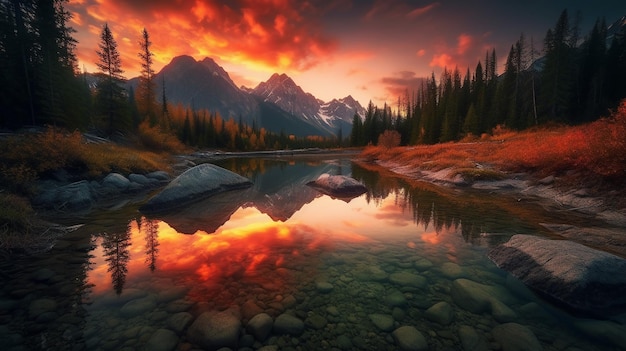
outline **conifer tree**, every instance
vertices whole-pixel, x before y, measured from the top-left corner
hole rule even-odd
[[[97,53],[99,60],[96,64],[100,71],[97,90],[97,103],[100,110],[107,120],[107,131],[110,135],[116,129],[121,129],[124,125],[124,118],[126,117],[124,111],[124,90],[122,86],[125,80],[122,75],[123,71],[121,67],[121,59],[117,48],[117,44],[107,24],[105,24],[101,33],[99,47]]]
[[[151,126],[156,126],[158,123],[156,97],[156,84],[154,80],[153,58],[154,54],[150,50],[152,43],[145,27],[142,32],[142,38],[140,42],[140,51],[138,54],[141,60],[141,75],[139,79],[139,83],[137,89],[137,94],[138,109],[142,120],[148,120]]]

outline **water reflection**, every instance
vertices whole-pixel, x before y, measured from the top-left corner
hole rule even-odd
[[[521,206],[513,199],[500,196],[490,196],[483,193],[460,192],[423,182],[403,179],[378,166],[360,163],[352,165],[352,176],[361,181],[368,187],[367,200],[376,203],[390,196],[394,196],[397,205],[411,212],[415,223],[427,227],[432,223],[436,232],[459,229],[464,240],[473,244],[491,246],[507,241],[510,236],[517,233],[523,233],[546,232],[539,224],[542,213],[537,207],[535,211],[528,212],[529,206]]]
[[[594,343],[605,338],[617,346],[624,330],[623,323],[576,320],[537,298],[497,268],[485,256],[484,246],[492,245],[517,232],[536,232],[534,223],[543,221],[541,212],[506,199],[450,190],[422,183],[404,180],[367,165],[361,166],[345,161],[278,161],[245,160],[229,161],[233,169],[255,180],[254,188],[226,193],[163,218],[139,217],[135,207],[94,215],[84,227],[62,239],[46,256],[17,264],[0,264],[5,281],[0,293],[0,319],[10,325],[8,330],[0,328],[0,336],[28,349],[142,349],[165,329],[174,331],[178,350],[198,347],[188,339],[189,324],[205,312],[239,308],[242,326],[261,311],[274,318],[283,313],[297,316],[305,325],[301,336],[273,334],[265,340],[254,340],[243,346],[253,350],[265,346],[289,349],[318,349],[322,342],[335,349],[397,349],[392,335],[374,324],[373,316],[391,320],[394,326],[411,325],[424,333],[431,349],[461,349],[465,342],[460,328],[468,329],[492,348],[508,349],[494,343],[495,327],[509,320],[529,327],[540,339],[545,349],[565,350],[572,346],[595,351]],[[303,184],[323,173],[351,175],[367,185],[369,192],[346,203],[312,191]],[[475,313],[460,307],[465,299],[450,293],[459,279],[487,286],[498,293],[490,311]],[[445,325],[436,321],[428,311],[443,301],[452,311],[453,320]],[[187,317],[187,324],[171,324]],[[242,336],[251,336],[242,328]]]
[[[126,276],[128,271],[127,267],[130,256],[129,247],[131,244],[131,238],[130,231],[124,232],[103,233],[102,239],[103,254],[108,266],[107,272],[111,272],[111,278],[114,289],[118,295],[122,293],[123,288],[126,281]]]

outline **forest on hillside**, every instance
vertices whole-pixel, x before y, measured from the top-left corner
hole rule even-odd
[[[103,136],[138,136],[141,141],[148,141],[148,148],[167,149],[168,145],[155,145],[155,141],[164,140],[164,144],[171,144],[172,134],[185,144],[200,147],[212,147],[239,150],[253,150],[295,148],[314,146],[323,147],[337,146],[336,139],[317,136],[297,138],[284,132],[272,133],[254,125],[247,125],[233,120],[233,116],[221,116],[215,112],[169,103],[165,87],[160,93],[155,90],[153,55],[149,33],[144,29],[137,37],[137,53],[142,63],[140,81],[136,91],[126,88],[123,65],[114,35],[106,24],[102,29],[97,50],[98,58],[95,82],[79,69],[75,51],[77,42],[73,37],[74,31],[68,24],[72,15],[63,7],[67,0],[17,0],[0,2],[0,72],[9,84],[0,85],[0,129],[16,130],[26,127],[50,126],[91,132]]]
[[[71,14],[63,7],[67,0],[16,0],[0,2],[0,72],[6,83],[0,85],[0,128],[14,130],[29,126],[53,126],[73,130],[90,131],[106,136],[162,133],[175,136],[187,145],[245,150],[253,150],[317,146],[328,147],[348,144],[347,133],[338,130],[336,138],[311,137],[298,139],[286,133],[276,134],[213,112],[169,103],[167,99],[167,88],[157,92],[150,36],[146,30],[137,34],[137,53],[143,63],[137,91],[125,89],[124,69],[114,36],[106,24],[102,29],[97,50],[99,59],[95,85],[79,69],[75,51],[77,43],[73,36],[75,32],[69,25]],[[487,53],[484,62],[479,62],[474,70],[445,69],[439,78],[433,74],[425,80],[420,90],[409,92],[399,99],[396,110],[387,105],[380,108],[369,103],[365,118],[355,115],[349,141],[352,146],[376,144],[379,136],[386,130],[396,130],[401,136],[401,144],[424,144],[460,140],[469,134],[478,136],[500,125],[519,130],[551,122],[578,124],[597,119],[618,105],[620,99],[626,96],[626,30],[622,26],[618,32],[610,33],[604,20],[597,20],[589,35],[581,36],[577,25],[564,9],[554,28],[547,30],[542,49],[523,35],[511,47],[503,73],[498,75],[496,50]]]
[[[626,98],[626,26],[612,27],[610,32],[604,19],[598,19],[589,34],[582,37],[576,21],[572,21],[567,10],[563,10],[554,27],[547,30],[541,51],[534,41],[521,34],[519,38],[511,47],[506,60],[504,72],[499,75],[497,71],[498,64],[495,50],[486,53],[485,61],[478,62],[473,72],[468,69],[463,73],[457,68],[444,70],[439,79],[433,74],[425,80],[419,91],[407,92],[403,98],[399,98],[396,111],[386,104],[381,108],[370,103],[364,120],[355,116],[349,142],[354,146],[376,144],[380,135],[386,130],[396,130],[401,136],[402,145],[429,144],[459,140],[471,135],[479,137],[484,133],[490,133],[498,126],[516,130],[521,130],[550,123],[557,123],[574,125],[593,121],[609,114],[609,110],[617,108],[621,99]]]

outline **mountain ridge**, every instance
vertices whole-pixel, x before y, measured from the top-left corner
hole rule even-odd
[[[254,88],[238,87],[230,77],[227,71],[208,56],[199,61],[188,55],[181,55],[175,57],[153,77],[158,92],[162,91],[164,83],[166,97],[169,102],[197,109],[206,109],[213,112],[217,112],[224,118],[236,118],[248,124],[255,124],[273,132],[282,132],[299,136],[317,135],[326,136],[337,135],[340,129],[344,136],[349,134],[354,113],[358,113],[363,119],[365,110],[351,95],[325,102],[306,92],[290,77],[284,73],[273,73],[266,82],[261,82]],[[127,85],[134,88],[138,86],[139,76],[129,80]]]

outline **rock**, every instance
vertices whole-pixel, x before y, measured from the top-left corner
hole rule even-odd
[[[145,297],[137,299],[132,300],[123,305],[120,311],[121,315],[127,318],[131,318],[140,315],[144,314],[153,310],[157,306],[155,298],[151,295]]]
[[[103,179],[102,184],[104,186],[114,187],[120,190],[126,190],[130,185],[130,180],[122,175],[118,173],[110,173]]]
[[[230,310],[219,312],[212,311],[201,314],[192,324],[189,328],[187,334],[190,341],[206,349],[217,349],[221,347],[228,347],[236,349],[238,343],[241,326],[240,320]]]
[[[426,279],[423,277],[412,273],[406,272],[399,272],[393,273],[389,276],[389,281],[396,284],[403,286],[407,286],[411,287],[422,288],[426,286]]]
[[[394,289],[385,297],[385,301],[389,306],[394,307],[402,307],[407,305],[407,301],[406,298],[403,293],[399,291]]]
[[[551,175],[546,177],[545,177],[539,180],[538,183],[542,185],[550,185],[554,183],[555,179],[555,177]]]
[[[249,187],[252,183],[246,178],[220,167],[210,164],[201,164],[186,171],[172,181],[160,192],[145,203],[140,209],[143,212],[163,212],[192,203],[225,191]]]
[[[182,286],[176,286],[160,291],[157,295],[157,301],[160,303],[166,303],[185,297],[189,289],[188,287]]]
[[[130,182],[139,184],[143,186],[150,186],[158,184],[159,182],[158,180],[151,178],[149,178],[143,175],[133,173],[128,176],[128,178]]]
[[[349,336],[343,334],[338,336],[336,340],[337,346],[339,349],[344,350],[349,350],[353,349],[353,345],[351,340]]]
[[[290,308],[296,305],[297,303],[297,301],[293,295],[288,295],[283,299],[282,303],[285,308]]]
[[[369,317],[373,324],[380,330],[388,332],[393,330],[394,324],[394,320],[392,316],[381,314],[370,314]]]
[[[485,338],[480,336],[473,327],[463,325],[459,327],[459,337],[461,341],[461,345],[463,346],[463,350],[468,351],[489,351]]]
[[[250,299],[245,302],[241,307],[241,313],[244,319],[250,320],[253,317],[263,312],[263,309],[257,305],[255,301]]]
[[[171,178],[169,174],[167,172],[163,171],[156,171],[146,174],[146,177],[152,179],[154,179],[161,182],[169,181]]]
[[[379,282],[386,281],[389,275],[383,270],[377,266],[368,266],[359,269],[355,272],[355,276],[358,280],[365,281],[372,281]]]
[[[342,175],[331,175],[324,173],[315,180],[307,183],[307,185],[329,196],[339,198],[353,198],[359,196],[367,191],[367,188],[361,183],[353,178]]]
[[[430,260],[422,258],[414,262],[414,266],[417,270],[422,271],[428,270],[429,269],[433,267],[433,263]]]
[[[87,211],[91,209],[95,201],[91,186],[89,182],[85,180],[61,186],[44,189],[32,200],[34,205],[52,209],[62,210],[83,211]]]
[[[399,350],[406,351],[415,351],[428,350],[428,344],[424,336],[415,327],[409,326],[403,326],[393,331],[392,335],[395,342]]]
[[[432,321],[440,324],[446,326],[450,324],[454,318],[454,311],[452,306],[448,302],[442,301],[427,309],[425,313],[426,318]]]
[[[178,343],[178,338],[176,334],[170,330],[166,329],[158,329],[150,338],[145,346],[145,350],[162,351],[170,351],[175,349]]]
[[[311,314],[305,321],[305,325],[314,329],[318,330],[322,329],[327,325],[328,321],[323,317],[317,314]]]
[[[461,278],[464,274],[463,270],[458,264],[451,262],[447,262],[442,265],[440,269],[443,275],[448,278],[450,279],[454,279]]]
[[[506,323],[494,327],[492,331],[493,338],[499,343],[503,351],[516,351],[539,350],[543,349],[540,343],[532,331],[528,328],[522,325],[515,323]]]
[[[180,335],[191,323],[194,317],[190,313],[186,312],[180,312],[172,315],[167,321],[168,327]]]
[[[333,289],[333,285],[330,283],[323,281],[319,281],[317,282],[316,283],[316,288],[318,292],[323,293],[328,293],[332,291]]]
[[[517,319],[517,315],[514,311],[504,304],[496,299],[491,299],[491,309],[492,315],[496,321],[502,323],[511,322]]]
[[[246,331],[255,337],[255,339],[261,342],[265,340],[270,333],[273,327],[273,318],[266,313],[260,313],[253,317],[248,323],[246,327]]]
[[[283,334],[300,335],[304,330],[305,325],[303,321],[298,318],[288,314],[283,313],[277,317],[274,323],[273,329],[275,333],[279,334]]]
[[[44,298],[32,301],[29,306],[29,316],[34,319],[40,315],[45,313],[52,312],[56,311],[57,307],[56,301],[51,299]]]
[[[509,272],[521,280],[528,286],[561,302],[575,309],[590,312],[617,312],[626,308],[626,259],[572,242],[563,240],[551,240],[529,235],[514,235],[508,242],[492,249],[489,253],[489,257],[501,268]]]
[[[504,297],[497,287],[481,284],[467,279],[461,278],[453,281],[450,292],[454,302],[462,308],[473,313],[479,314],[487,312],[491,312],[494,310],[493,305],[504,303],[497,299],[501,296]]]

